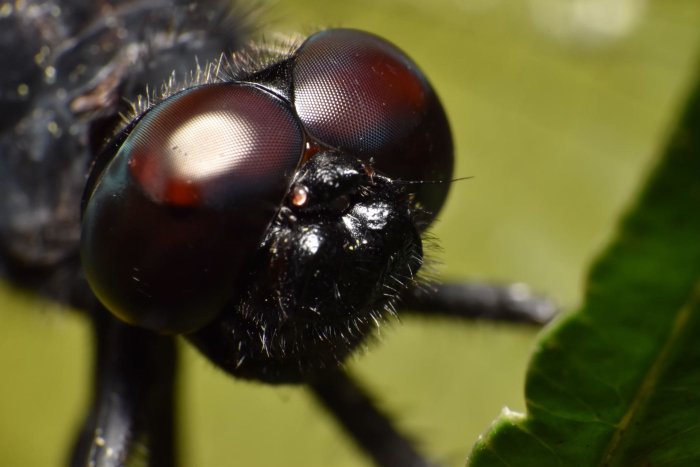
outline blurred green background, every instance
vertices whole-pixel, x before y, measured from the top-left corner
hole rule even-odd
[[[326,2],[319,0],[278,1],[262,15],[268,31],[309,31],[326,25],[368,29],[397,43],[423,67],[444,101],[458,146],[456,176],[474,178],[456,183],[435,232],[442,248],[431,255],[442,261],[441,274],[444,278],[526,282],[571,309],[579,303],[587,266],[614,231],[616,220],[641,184],[676,117],[697,66],[700,47],[700,3],[696,0],[432,0],[406,0]],[[352,361],[351,368],[378,397],[382,408],[395,415],[403,429],[413,434],[428,454],[449,465],[462,465],[472,443],[504,406],[523,411],[522,385],[528,357],[536,332],[517,327],[407,319],[382,331],[380,342]],[[64,463],[69,445],[80,422],[88,396],[91,345],[86,323],[75,315],[0,285],[0,466],[58,466]],[[188,347],[182,346],[180,450],[184,466],[357,466],[366,462],[306,393],[298,388],[270,388],[228,379]]]

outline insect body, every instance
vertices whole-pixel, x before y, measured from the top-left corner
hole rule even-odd
[[[306,383],[375,462],[385,465],[424,465],[428,462],[394,428],[339,366],[398,305],[469,317],[493,308],[512,320],[543,321],[550,315],[536,303],[519,300],[499,289],[439,286],[429,295],[414,286],[423,260],[422,236],[444,203],[452,174],[452,142],[448,123],[437,95],[419,68],[399,48],[372,34],[350,29],[330,29],[278,47],[248,47],[233,55],[246,29],[221,19],[228,8],[223,2],[168,2],[161,4],[107,2],[85,7],[70,3],[16,3],[0,20],[0,30],[27,38],[18,54],[5,45],[4,54],[16,61],[15,72],[1,77],[3,112],[0,145],[0,179],[5,195],[0,201],[0,266],[8,280],[89,312],[97,342],[94,401],[72,455],[72,465],[124,465],[145,445],[149,465],[172,465],[175,353],[172,335],[182,334],[210,360],[233,376],[273,383]],[[124,96],[136,103],[126,125],[112,134]],[[136,93],[166,79],[167,85],[139,100]],[[194,55],[210,64],[185,72]]]

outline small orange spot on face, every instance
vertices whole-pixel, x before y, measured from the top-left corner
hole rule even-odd
[[[294,206],[301,207],[307,203],[308,199],[308,192],[307,188],[301,185],[293,185],[291,193],[291,202]]]

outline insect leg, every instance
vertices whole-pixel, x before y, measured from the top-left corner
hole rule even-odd
[[[499,285],[480,283],[440,283],[427,289],[414,287],[405,293],[400,304],[402,312],[413,314],[454,317],[464,319],[476,319],[537,324],[541,325],[550,321],[558,311],[553,302],[548,299],[532,294],[527,286],[523,284]]]
[[[97,349],[94,373],[93,400],[86,420],[81,430],[70,461],[71,466],[83,466],[116,467],[134,462],[151,467],[171,467],[176,465],[174,447],[174,393],[176,358],[176,351],[174,339],[122,324],[101,308],[93,314],[94,334]]]
[[[333,415],[361,449],[374,460],[377,465],[388,467],[417,467],[433,465],[416,450],[413,442],[404,435],[399,433],[388,417],[379,411],[366,391],[349,375],[341,369],[336,369],[325,373],[316,380],[310,383],[310,387],[317,400]]]

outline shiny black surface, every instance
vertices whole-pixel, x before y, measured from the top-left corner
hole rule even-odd
[[[226,310],[209,326],[188,337],[201,351],[225,370],[237,376],[274,383],[300,382],[323,369],[336,367],[351,352],[391,313],[399,291],[412,283],[423,259],[420,237],[415,225],[408,195],[403,186],[379,175],[368,175],[362,162],[336,152],[321,152],[307,162],[296,175],[293,185],[304,188],[309,197],[301,207],[288,198],[268,231],[247,273]]]

